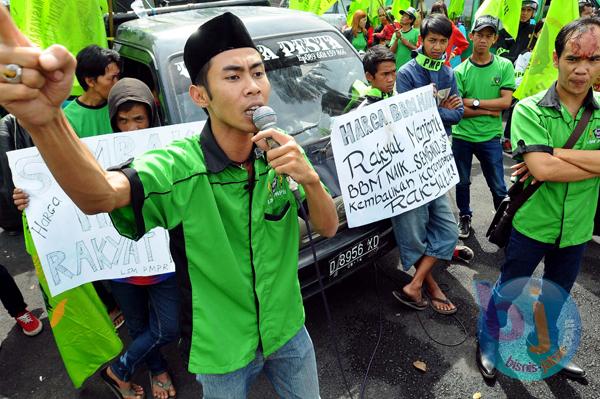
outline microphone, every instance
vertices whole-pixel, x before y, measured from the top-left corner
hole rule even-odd
[[[274,128],[277,123],[277,116],[275,112],[271,107],[267,106],[261,106],[256,109],[253,114],[253,122],[259,131],[265,130],[269,128]],[[280,144],[270,137],[265,139],[267,143],[271,149],[276,148],[280,146]]]
[[[271,107],[267,106],[261,106],[256,109],[253,114],[252,118],[254,124],[259,131],[265,130],[269,128],[275,128],[277,121],[277,116],[275,111]],[[288,184],[293,193],[296,194],[298,190],[298,183],[294,181],[291,177],[287,176]],[[280,144],[272,138],[270,137],[265,139],[271,150],[272,149],[280,147]]]

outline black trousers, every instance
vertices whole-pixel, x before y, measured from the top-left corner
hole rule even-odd
[[[4,266],[0,264],[0,300],[8,312],[12,317],[16,317],[25,310],[27,306],[20,291],[13,278]]]

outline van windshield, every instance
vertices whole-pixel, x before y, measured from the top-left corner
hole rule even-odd
[[[364,75],[360,59],[341,36],[332,32],[319,32],[310,34],[257,40],[257,48],[261,52],[272,88],[269,104],[277,114],[279,128],[294,136],[300,144],[308,144],[329,136],[332,117],[342,114],[350,101],[352,85],[357,80],[364,80]],[[171,85],[175,90],[176,103],[179,123],[206,119],[204,111],[193,103],[188,95],[189,79],[181,56],[172,59],[169,70]]]

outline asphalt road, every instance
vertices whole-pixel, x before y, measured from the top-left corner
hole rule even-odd
[[[344,372],[353,397],[357,399],[381,328],[381,339],[371,365],[366,383],[365,398],[470,398],[479,391],[483,398],[600,398],[599,356],[600,318],[598,310],[600,290],[598,264],[600,245],[589,243],[582,269],[572,294],[578,306],[583,324],[583,338],[574,360],[588,372],[588,384],[566,380],[559,376],[536,382],[523,382],[500,375],[494,386],[485,384],[478,371],[474,360],[476,325],[478,307],[474,294],[474,281],[495,281],[503,256],[502,252],[485,240],[484,232],[492,216],[491,197],[476,163],[472,188],[475,234],[465,242],[474,249],[476,256],[470,265],[458,263],[436,265],[435,276],[448,290],[448,295],[460,309],[454,318],[438,315],[429,309],[418,314],[401,306],[389,293],[409,281],[410,275],[398,271],[398,253],[394,251],[326,292],[332,314],[334,330],[329,327],[321,298],[316,296],[306,302],[307,327],[315,343],[322,398],[348,398],[337,362],[333,342],[337,342]],[[0,232],[0,262],[6,265],[15,277],[31,308],[43,317],[46,330],[35,338],[24,337],[4,309],[0,309],[0,399],[55,399],[76,398],[97,399],[112,398],[110,391],[101,382],[98,376],[91,377],[80,390],[75,390],[67,376],[53,340],[30,262],[24,254],[21,237],[10,237]],[[181,399],[201,398],[201,388],[184,369],[174,344],[165,349]],[[271,398],[275,395],[267,380],[261,377],[252,388],[251,398]],[[139,370],[134,379],[149,389],[146,370]],[[428,367],[424,374],[413,367],[414,360],[422,360]],[[458,346],[447,346],[436,343],[454,344],[465,340]],[[120,334],[126,341],[126,328]]]

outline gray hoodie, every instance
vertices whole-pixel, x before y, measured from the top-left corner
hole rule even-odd
[[[108,97],[108,105],[111,124],[114,132],[119,132],[115,119],[117,115],[118,109],[121,105],[129,101],[138,102],[144,104],[148,107],[150,119],[150,127],[155,127],[160,126],[155,102],[152,93],[146,84],[139,80],[134,78],[123,78],[116,83],[111,90]]]

